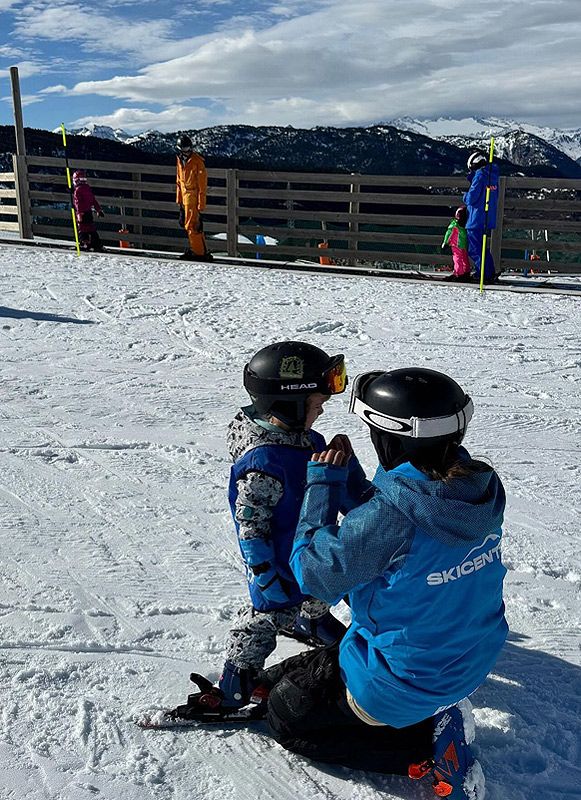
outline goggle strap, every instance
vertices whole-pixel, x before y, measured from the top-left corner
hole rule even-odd
[[[474,408],[472,400],[468,397],[465,406],[453,415],[429,418],[414,417],[406,418],[401,418],[384,414],[373,409],[356,396],[357,382],[356,378],[350,410],[374,428],[412,438],[431,438],[455,434],[465,429],[473,416]]]

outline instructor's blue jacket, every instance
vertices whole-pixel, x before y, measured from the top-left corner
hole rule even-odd
[[[353,621],[340,646],[340,664],[345,684],[358,704],[374,718],[397,728],[411,725],[472,693],[484,680],[496,661],[508,633],[501,590],[505,574],[500,548],[505,495],[500,479],[491,468],[447,483],[431,479],[408,463],[388,472],[379,466],[373,482],[376,488],[375,496],[347,514],[337,526],[337,510],[348,470],[310,462],[307,474],[307,488],[290,564],[302,591],[333,604],[348,593]],[[461,449],[462,458],[471,458]]]

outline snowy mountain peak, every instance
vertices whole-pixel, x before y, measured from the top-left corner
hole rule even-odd
[[[116,141],[125,143],[131,136],[121,128],[114,129],[108,126],[100,125],[93,123],[89,123],[81,128],[71,129],[67,132],[72,135],[89,136]],[[60,127],[54,130],[55,133],[60,133]]]
[[[581,129],[560,129],[496,117],[469,117],[458,119],[447,117],[440,117],[435,119],[402,117],[386,123],[399,128],[421,134],[436,139],[442,139],[469,148],[471,139],[478,140],[473,143],[481,146],[482,140],[491,136],[500,137],[516,131],[521,131],[539,138],[561,151],[570,158],[576,161],[581,160]]]

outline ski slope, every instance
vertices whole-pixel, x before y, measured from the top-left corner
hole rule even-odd
[[[505,601],[512,634],[494,673],[473,697],[477,727],[476,749],[486,774],[489,800],[581,799],[581,555],[581,355],[579,298],[557,295],[484,294],[430,284],[275,272],[249,268],[38,251],[5,245],[0,248],[2,373],[0,398],[0,800],[425,800],[433,796],[430,790],[405,779],[323,768],[282,751],[258,726],[252,730],[140,731],[131,720],[139,710],[184,701],[191,669],[218,677],[229,623],[245,596],[244,580],[226,499],[229,464],[224,441],[226,425],[245,398],[241,385],[242,366],[252,353],[268,341],[299,337],[333,352],[344,352],[351,374],[368,369],[423,365],[449,372],[472,395],[477,409],[466,442],[474,455],[487,455],[503,477],[508,496],[504,558],[509,569]],[[348,396],[332,399],[318,427],[324,433],[347,432],[370,475],[376,462],[362,424],[347,413]],[[296,653],[300,646],[285,639],[274,657]]]

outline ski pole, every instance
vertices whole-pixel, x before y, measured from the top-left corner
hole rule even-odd
[[[487,231],[489,207],[490,193],[491,169],[494,152],[494,137],[491,137],[489,154],[488,175],[485,200],[485,221],[482,245],[480,283],[480,293],[484,292],[484,280],[485,262],[487,238]]]
[[[66,132],[64,123],[61,123],[62,134],[65,159],[67,182],[70,198],[71,211],[77,254],[80,257],[80,247],[77,223],[73,199],[73,191],[69,165],[66,144]]]

